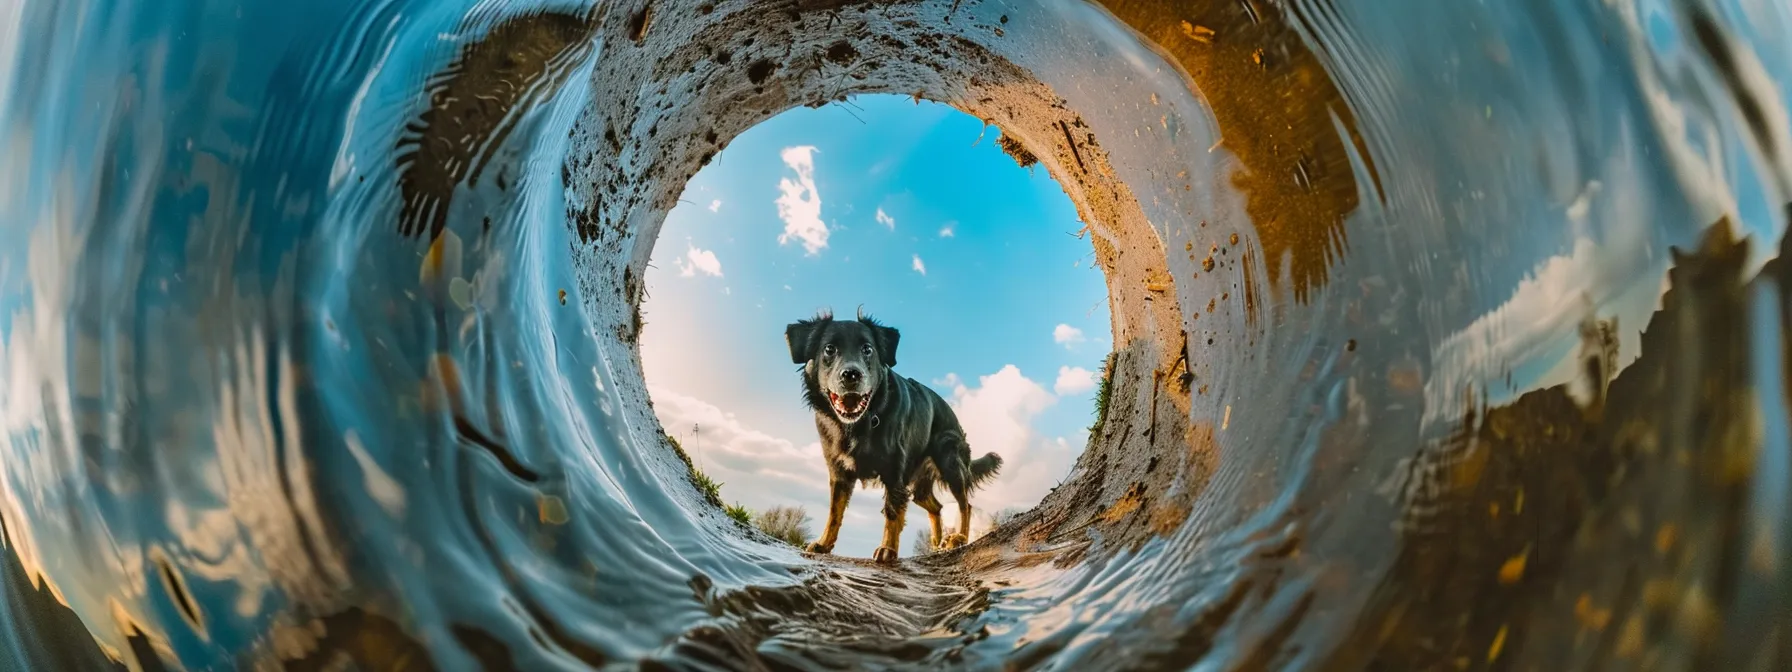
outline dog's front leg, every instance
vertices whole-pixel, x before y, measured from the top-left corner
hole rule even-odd
[[[873,561],[881,563],[895,563],[911,495],[907,486],[899,481],[893,482],[889,479],[884,479],[885,503],[883,511],[885,518],[885,526],[881,546],[874,552]]]
[[[807,549],[810,553],[831,553],[836,542],[846,508],[850,500],[854,483],[851,479],[830,478],[830,499],[828,516],[821,539],[810,544]]]

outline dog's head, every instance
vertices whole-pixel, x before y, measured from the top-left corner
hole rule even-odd
[[[872,399],[882,388],[889,375],[888,370],[895,365],[899,332],[861,313],[856,320],[836,320],[827,314],[789,324],[785,335],[793,363],[804,364],[804,381],[810,404],[819,411],[825,408],[843,423],[851,424],[862,418],[870,407]]]

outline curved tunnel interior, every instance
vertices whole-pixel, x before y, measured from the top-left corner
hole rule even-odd
[[[540,669],[653,661],[665,669],[1030,668],[1485,668],[1615,661],[1713,669],[1738,661],[1790,664],[1788,534],[1784,432],[1788,166],[1787,73],[1756,56],[1792,19],[1736,34],[1734,13],[1690,2],[1664,20],[1693,46],[1673,58],[1656,51],[1635,10],[1519,5],[1465,9],[1397,2],[1431,29],[1418,35],[1371,3],[926,0],[622,1],[592,8],[463,3],[402,22],[387,4],[334,8],[305,23],[327,37],[221,79],[295,77],[297,93],[259,93],[254,151],[204,150],[149,173],[204,183],[212,203],[181,202],[192,184],[148,188],[143,212],[198,210],[180,236],[49,223],[14,234],[39,263],[14,293],[68,313],[66,328],[13,318],[0,352],[12,378],[1,524],[10,558],[1,620],[26,661],[84,668],[108,658],[151,669],[270,659],[302,670],[339,663]],[[663,220],[689,179],[741,133],[783,111],[877,92],[942,102],[999,128],[1009,156],[1051,172],[1076,206],[1108,284],[1113,335],[1105,406],[1071,475],[1035,508],[964,547],[887,566],[800,553],[738,526],[700,492],[651,409],[638,351],[645,271]],[[99,270],[110,248],[60,244],[72,239],[167,245],[184,259],[134,270],[145,284],[173,266],[195,278],[167,297],[120,302],[100,288],[45,283]],[[111,141],[173,156],[185,130],[127,117]],[[156,399],[158,374],[196,386],[191,398]],[[4,108],[46,128],[38,144],[86,131]],[[453,35],[430,49],[391,49],[427,34]],[[178,374],[147,363],[183,358],[200,362]],[[108,189],[109,162],[77,184]],[[330,63],[330,78],[278,72]],[[0,202],[0,215],[28,215],[24,199]],[[27,360],[66,355],[69,371]],[[98,651],[65,644],[85,629]],[[1496,25],[1469,49],[1456,39]],[[120,305],[151,317],[107,318]]]

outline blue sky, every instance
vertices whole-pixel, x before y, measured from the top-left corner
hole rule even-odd
[[[995,450],[1010,462],[999,481],[972,499],[981,512],[1033,504],[1066,474],[1085,442],[1096,378],[1111,344],[1105,285],[1072,204],[1043,169],[1022,169],[996,147],[997,130],[946,106],[895,96],[865,96],[843,105],[789,111],[744,133],[693,179],[663,228],[649,272],[642,351],[656,412],[669,433],[681,438],[704,470],[723,483],[724,498],[758,509],[784,503],[803,504],[817,521],[825,516],[826,479],[812,417],[800,400],[798,377],[783,340],[784,325],[827,307],[848,317],[859,307],[903,331],[896,372],[930,385],[957,408],[976,453]],[[881,491],[861,490],[855,495],[836,553],[869,556],[881,527]],[[910,526],[926,523],[918,507],[910,511]]]

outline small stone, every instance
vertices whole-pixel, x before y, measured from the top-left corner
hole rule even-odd
[[[538,508],[538,515],[541,522],[552,525],[561,525],[567,522],[569,518],[568,512],[564,501],[558,497],[551,495],[540,495],[537,500]]]
[[[449,296],[460,309],[467,310],[471,308],[471,284],[462,277],[453,277],[449,283]]]

